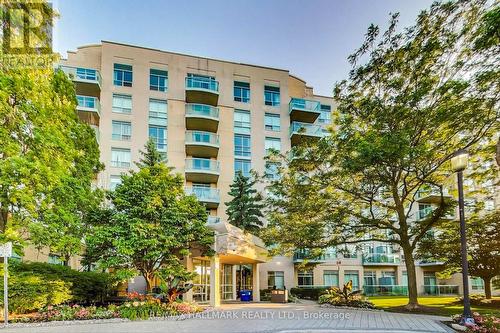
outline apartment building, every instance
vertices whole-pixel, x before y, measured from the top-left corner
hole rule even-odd
[[[237,300],[239,290],[252,289],[254,300],[259,301],[260,289],[339,285],[351,279],[356,287],[363,288],[366,294],[405,294],[406,274],[400,250],[381,244],[364,244],[362,248],[349,248],[333,249],[315,260],[318,265],[308,271],[297,268],[307,254],[300,250],[292,257],[269,257],[266,248],[260,239],[228,224],[225,203],[231,199],[228,194],[235,172],[240,171],[247,175],[252,169],[272,180],[277,175],[272,165],[266,164],[265,157],[269,148],[285,152],[303,140],[320,139],[325,133],[335,106],[333,98],[316,95],[306,82],[290,74],[288,70],[230,62],[104,41],[100,44],[80,47],[61,62],[60,67],[75,83],[78,101],[79,116],[95,129],[105,169],[97,178],[100,187],[112,190],[120,183],[120,175],[135,167],[135,162],[148,139],[152,138],[171,166],[185,177],[186,192],[194,195],[206,205],[209,216],[207,224],[216,231],[215,257],[206,258],[194,253],[186,261],[187,268],[198,272],[193,289],[186,298],[217,305],[222,301]],[[419,292],[423,294],[460,294],[460,284],[439,280],[435,274],[440,268],[440,263],[420,263],[417,269]],[[420,210],[424,213],[427,206],[433,204],[432,195],[422,193]],[[129,283],[129,290],[144,290],[144,281],[138,277]]]

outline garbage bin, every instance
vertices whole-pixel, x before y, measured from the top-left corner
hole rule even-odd
[[[288,301],[288,290],[280,290],[276,289],[271,291],[271,302],[274,303],[287,303]]]
[[[250,290],[241,290],[240,293],[240,300],[244,302],[248,302],[252,300],[252,291]]]

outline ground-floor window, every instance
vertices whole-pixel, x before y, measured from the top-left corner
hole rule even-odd
[[[221,296],[223,300],[230,300],[234,298],[233,295],[233,265],[228,264],[224,264],[222,265],[221,276]]]
[[[406,286],[408,286],[408,276],[407,271],[403,271],[402,274],[402,278],[401,285]]]
[[[268,271],[268,288],[271,289],[284,289],[284,272],[282,271]]]
[[[472,290],[484,290],[484,280],[478,277],[471,277],[471,286]]]
[[[349,283],[347,282],[352,281],[352,286],[353,290],[358,290],[359,288],[359,272],[357,271],[345,271],[344,276],[344,283]]]
[[[376,279],[376,272],[374,271],[365,271],[364,274],[364,285],[367,286],[373,286],[377,284]]]
[[[391,271],[383,271],[382,274],[381,278],[379,280],[379,284],[382,285],[396,285],[396,279],[395,272]]]
[[[313,286],[313,271],[311,270],[302,270],[298,272],[298,286]]]
[[[205,260],[201,260],[193,259],[193,266],[194,270],[197,274],[193,279],[193,300],[200,302],[208,302],[210,299],[210,262]]]
[[[338,287],[339,285],[338,271],[334,270],[326,270],[324,271],[323,272],[323,282],[324,286],[333,286]]]

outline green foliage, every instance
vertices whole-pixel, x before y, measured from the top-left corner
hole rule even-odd
[[[299,287],[295,288],[291,288],[290,290],[290,294],[295,296],[300,299],[317,300],[321,295],[325,294],[329,287]]]
[[[108,199],[112,205],[98,209],[89,216],[88,222],[91,226],[91,231],[88,235],[85,262],[90,263],[94,262],[103,267],[129,272],[138,272],[146,279],[148,292],[152,289],[154,276],[163,267],[177,265],[179,260],[190,253],[194,249],[200,253],[210,255],[211,251],[210,247],[213,242],[213,232],[206,227],[207,214],[204,206],[198,202],[194,196],[187,196],[184,192],[184,182],[180,174],[171,174],[171,168],[161,161],[154,145],[148,143],[138,170],[122,176],[122,183],[112,192],[108,193]]]
[[[352,281],[350,281],[343,285],[342,289],[335,287],[327,290],[325,294],[319,296],[318,302],[321,304],[328,304],[336,306],[344,306],[362,308],[375,308],[374,304],[369,301],[365,299],[361,296],[361,290],[352,290]]]
[[[164,266],[156,273],[161,282],[160,287],[162,291],[166,294],[168,303],[171,303],[175,301],[182,295],[190,290],[193,286],[193,284],[187,282],[192,280],[196,276],[196,272],[189,272],[185,266],[177,260],[174,262]]]
[[[265,206],[262,202],[262,197],[254,187],[257,180],[254,174],[252,177],[245,177],[242,172],[238,172],[235,177],[233,184],[230,185],[229,195],[233,197],[233,199],[225,204],[227,207],[226,212],[230,223],[246,231],[257,233],[263,225],[262,221],[259,219],[263,218],[263,210]]]
[[[409,308],[418,306],[414,253],[426,233],[443,222],[443,217],[454,207],[452,201],[442,199],[429,216],[418,221],[413,214],[417,205],[416,194],[421,190],[433,189],[442,195],[450,174],[448,161],[458,149],[466,149],[475,154],[483,154],[483,140],[492,141],[498,128],[499,97],[498,44],[476,49],[475,42],[482,34],[485,15],[490,9],[485,1],[456,1],[441,3],[437,2],[418,16],[416,24],[400,32],[396,30],[398,15],[393,15],[386,31],[382,33],[373,24],[368,30],[365,43],[348,58],[353,66],[348,79],[337,83],[334,90],[334,97],[338,103],[331,135],[315,144],[311,143],[294,148],[292,157],[282,159],[282,176],[271,187],[269,227],[262,235],[267,244],[277,244],[277,252],[291,253],[295,248],[323,249],[341,244],[368,241],[396,244],[404,253],[408,274]]]

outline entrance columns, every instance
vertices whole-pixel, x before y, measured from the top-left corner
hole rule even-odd
[[[237,300],[237,265],[231,265],[232,267],[232,294],[233,292],[232,298],[233,300]]]
[[[260,302],[260,279],[259,268],[260,268],[259,264],[255,263],[253,264],[252,265],[252,285],[253,301],[256,302]]]
[[[210,260],[210,306],[216,307],[220,306],[221,298],[220,275],[220,258],[216,253]]]
[[[185,263],[187,271],[192,272],[193,270],[193,263],[192,258],[191,256],[187,256],[185,260]],[[191,288],[188,292],[183,295],[183,300],[190,302],[194,301],[193,300],[193,288]]]

